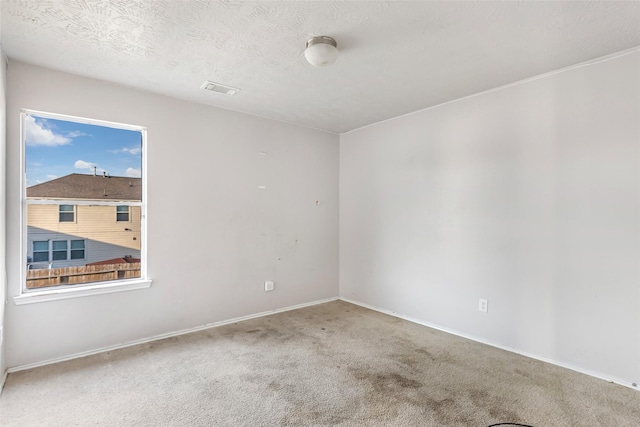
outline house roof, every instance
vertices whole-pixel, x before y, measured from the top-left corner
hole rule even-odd
[[[32,199],[37,198],[45,198],[87,200],[104,200],[141,201],[142,197],[142,193],[141,178],[135,178],[111,176],[93,175],[89,175],[73,173],[65,176],[32,186],[27,188],[27,197]]]

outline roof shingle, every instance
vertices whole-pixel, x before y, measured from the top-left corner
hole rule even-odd
[[[141,201],[142,191],[141,182],[141,178],[118,177],[114,176],[88,175],[74,173],[56,179],[32,186],[27,188],[27,198],[45,199],[49,198],[60,199],[95,200]]]

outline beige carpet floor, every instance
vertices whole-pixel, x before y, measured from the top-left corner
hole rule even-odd
[[[10,374],[0,399],[0,426],[412,426],[485,426],[509,422],[538,426],[640,426],[640,392],[421,326],[341,301],[337,301],[47,366]]]

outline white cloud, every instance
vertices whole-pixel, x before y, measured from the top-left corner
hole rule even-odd
[[[140,147],[129,148],[125,147],[124,148],[117,150],[110,150],[111,153],[117,154],[124,153],[132,155],[138,155],[142,152]]]
[[[137,168],[132,168],[130,167],[126,169],[125,174],[128,177],[136,178],[140,178],[141,176],[141,169]]]
[[[93,174],[96,167],[95,172],[99,175],[101,175],[106,172],[106,170],[100,167],[98,167],[96,163],[84,161],[85,160],[78,160],[74,163],[74,167],[77,169],[85,169],[90,170]]]
[[[58,178],[58,176],[56,175],[46,175],[46,178],[50,180],[52,180]]]
[[[74,138],[84,136],[92,136],[92,135],[79,131],[71,131],[66,133],[66,136],[70,138]]]
[[[51,130],[46,128],[41,124],[37,122],[33,116],[26,116],[25,121],[26,143],[32,146],[48,146],[52,147],[69,144],[72,140],[69,138],[55,133]]]
[[[87,162],[82,160],[78,160],[74,163],[74,167],[78,169],[92,169],[95,167],[97,167],[97,164],[91,162]]]

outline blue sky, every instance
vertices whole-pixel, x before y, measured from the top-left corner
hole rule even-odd
[[[99,175],[105,171],[112,176],[141,177],[141,133],[137,131],[119,129],[102,126],[38,117],[34,114],[25,117],[26,167],[26,181],[27,187],[73,173],[93,174],[95,166]]]

